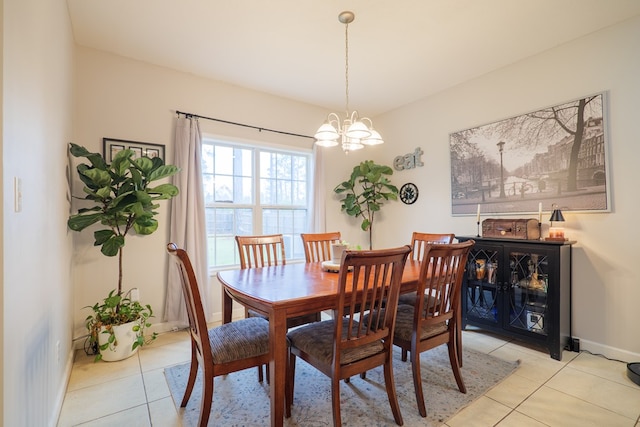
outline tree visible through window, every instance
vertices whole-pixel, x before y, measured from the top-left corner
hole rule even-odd
[[[304,259],[304,252],[299,234],[307,231],[309,191],[311,187],[310,154],[299,151],[287,151],[204,139],[202,150],[203,174],[209,267],[236,266],[239,262],[234,236],[239,235],[283,234],[287,260]]]

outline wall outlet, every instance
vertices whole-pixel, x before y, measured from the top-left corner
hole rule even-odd
[[[140,301],[140,293],[138,288],[133,288],[131,291],[130,299],[135,302],[138,301]]]

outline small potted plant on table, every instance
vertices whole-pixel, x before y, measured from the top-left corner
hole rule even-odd
[[[92,207],[80,209],[67,220],[68,227],[74,231],[81,231],[94,224],[100,224],[105,227],[94,232],[94,246],[100,246],[103,254],[109,257],[118,256],[118,280],[117,289],[111,291],[104,300],[88,307],[93,310],[93,315],[88,316],[85,323],[89,331],[89,342],[100,349],[95,360],[121,360],[134,354],[140,346],[145,344],[144,329],[149,326],[148,319],[154,315],[150,305],[143,305],[123,292],[123,251],[126,236],[132,231],[141,236],[151,234],[157,230],[158,222],[155,218],[159,206],[156,201],[172,199],[180,192],[174,185],[166,183],[151,187],[150,183],[172,176],[180,170],[174,165],[165,165],[161,158],[134,157],[134,151],[127,149],[119,151],[114,157],[111,164],[107,163],[100,153],[91,153],[86,148],[72,143],[69,150],[73,156],[86,158],[90,164],[78,164],[77,171],[80,179],[85,185],[83,190],[88,195],[83,199],[92,202]],[[150,339],[156,338],[154,333]]]

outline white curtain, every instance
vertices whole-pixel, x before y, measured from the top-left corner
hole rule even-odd
[[[180,194],[172,200],[171,211],[170,241],[186,251],[189,255],[198,283],[205,315],[210,318],[209,304],[209,288],[206,239],[206,228],[202,176],[201,132],[197,118],[178,117],[175,132],[175,149],[174,164],[180,168],[180,172],[174,176],[173,183],[178,187]],[[165,309],[165,321],[172,323],[175,327],[188,327],[188,319],[178,271],[174,263],[170,263],[168,274],[168,285]]]
[[[320,233],[322,232],[326,232],[326,200],[324,164],[324,155],[323,148],[314,144],[313,153],[314,162],[313,169],[313,191],[310,221],[310,232]]]

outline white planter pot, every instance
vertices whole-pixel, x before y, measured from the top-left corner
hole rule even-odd
[[[113,328],[117,345],[110,345],[106,350],[100,350],[103,361],[117,361],[125,359],[131,356],[137,352],[139,347],[132,351],[133,344],[137,338],[137,334],[132,328],[139,323],[136,320],[125,324],[114,326]],[[100,347],[109,341],[110,334],[102,333],[106,328],[102,327],[98,336]]]

